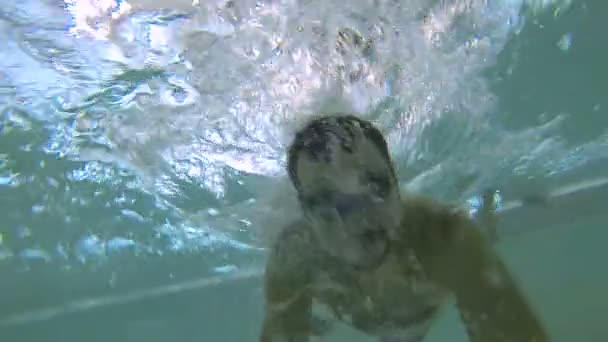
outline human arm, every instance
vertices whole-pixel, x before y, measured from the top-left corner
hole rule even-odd
[[[307,289],[308,275],[305,255],[300,254],[303,246],[300,236],[296,233],[288,232],[280,236],[272,251],[267,264],[264,279],[264,289],[265,311],[260,342],[307,342],[311,333],[311,298]]]
[[[457,305],[471,342],[548,342],[549,338],[543,327],[503,262],[476,225],[465,215],[449,210],[431,202],[427,202],[411,210],[412,221],[417,224],[411,226],[410,239],[418,257],[429,278],[440,285],[455,293]]]

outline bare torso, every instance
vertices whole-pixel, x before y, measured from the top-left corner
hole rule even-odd
[[[350,269],[344,264],[334,261],[320,253],[316,253],[312,265],[311,283],[308,288],[313,299],[313,311],[317,314],[330,314],[335,318],[359,330],[371,335],[398,339],[400,341],[419,341],[423,338],[440,306],[445,302],[447,291],[433,285],[426,279],[417,259],[411,250],[395,241],[382,264],[371,270],[362,270]],[[316,250],[313,241],[306,239],[311,244],[312,250]]]
[[[392,231],[389,251],[381,264],[374,268],[365,270],[353,268],[324,254],[315,240],[310,227],[304,222],[295,222],[282,231],[273,248],[267,266],[266,283],[268,307],[261,340],[265,342],[279,340],[287,336],[296,341],[307,341],[308,336],[317,334],[315,324],[310,324],[310,299],[313,317],[324,318],[317,310],[326,307],[329,315],[370,335],[380,337],[381,341],[421,342],[432,324],[436,313],[449,296],[453,295],[470,341],[550,341],[546,333],[504,265],[466,215],[453,208],[410,196],[403,208],[404,220],[398,231]]]

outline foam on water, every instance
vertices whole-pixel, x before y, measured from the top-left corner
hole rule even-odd
[[[146,254],[167,250],[199,251],[220,244],[245,251],[256,250],[245,236],[268,222],[282,219],[268,188],[289,192],[284,179],[285,149],[294,130],[309,116],[324,110],[352,110],[374,121],[386,134],[407,188],[438,193],[454,201],[467,198],[486,185],[503,186],[505,170],[527,175],[562,171],[605,151],[606,138],[569,149],[557,138],[563,115],[514,133],[492,124],[492,117],[500,114],[495,95],[483,73],[495,65],[499,54],[532,14],[521,8],[537,10],[567,8],[569,1],[478,0],[406,1],[207,1],[203,2],[150,0],[116,1],[66,0],[63,7],[54,2],[8,1],[0,10],[0,39],[8,44],[0,53],[0,98],[3,108],[2,135],[19,145],[7,149],[0,157],[0,187],[40,191],[30,206],[32,225],[53,212],[65,226],[60,233],[26,238],[41,251],[1,254],[46,260],[45,255],[66,255],[81,261],[126,249]],[[73,231],[92,202],[108,210],[107,221]],[[35,167],[24,169],[12,166],[14,159],[29,151],[38,158]],[[365,41],[357,46],[352,35],[337,49],[338,32],[346,28],[359,32]],[[44,179],[39,175],[54,169],[64,170]],[[289,207],[288,198],[280,204]]]

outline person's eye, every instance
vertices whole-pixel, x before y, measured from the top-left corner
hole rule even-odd
[[[385,232],[380,230],[367,230],[361,234],[361,238],[366,242],[371,243],[377,242],[378,240],[386,238]]]
[[[365,181],[367,185],[373,193],[382,197],[387,195],[390,188],[390,182],[389,178],[381,175],[369,174],[366,177]]]
[[[328,191],[323,190],[325,191],[320,191],[314,194],[307,196],[303,199],[305,205],[310,208],[314,208],[319,207],[325,205],[327,205],[330,200],[331,200],[331,193]]]
[[[320,204],[319,199],[314,196],[309,196],[302,199],[305,206],[309,208],[313,208],[319,206]]]

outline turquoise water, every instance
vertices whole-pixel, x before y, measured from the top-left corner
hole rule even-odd
[[[203,2],[194,6],[190,1],[7,1],[0,8],[0,130],[0,266],[0,339],[10,341],[170,341],[253,341],[258,333],[262,307],[259,275],[270,240],[294,204],[284,173],[285,149],[295,128],[309,116],[324,109],[348,108],[372,120],[386,132],[404,187],[465,206],[484,187],[497,188],[503,202],[550,192],[567,184],[604,176],[608,154],[607,75],[608,48],[601,20],[608,7],[604,1],[471,1],[343,2],[337,1],[279,2],[265,1]],[[608,334],[600,319],[608,305],[600,290],[607,286],[600,261],[607,256],[599,245],[606,237],[601,210],[589,211],[593,198],[526,214],[513,209],[501,230],[505,240],[499,246],[558,341],[605,341]],[[343,56],[335,50],[336,31],[347,26],[374,40],[372,54],[351,46]],[[428,339],[432,341],[461,341],[462,333],[449,310]],[[329,339],[339,341],[354,333],[339,327]]]

